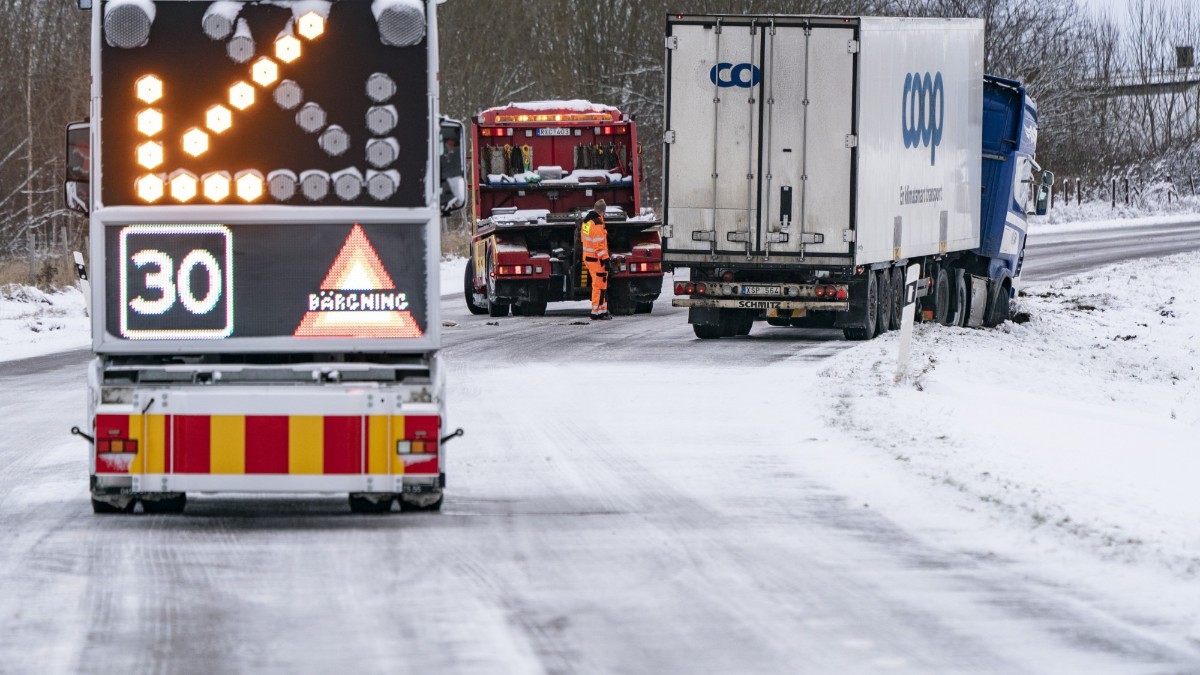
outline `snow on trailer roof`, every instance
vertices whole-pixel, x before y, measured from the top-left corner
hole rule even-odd
[[[501,114],[510,115],[529,114],[533,115],[551,113],[573,114],[606,113],[610,115],[610,121],[620,121],[622,114],[618,108],[603,104],[599,104],[580,99],[554,100],[519,102],[512,102],[504,106],[493,107],[480,112],[477,117],[480,122],[484,121],[485,117],[494,119]]]

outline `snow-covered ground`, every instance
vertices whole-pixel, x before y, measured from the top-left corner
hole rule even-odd
[[[917,325],[907,381],[896,384],[897,333],[831,357],[815,385],[826,408],[825,421],[876,449],[868,457],[817,465],[868,494],[893,517],[906,512],[915,525],[970,538],[971,519],[952,525],[946,515],[975,514],[1011,535],[1007,540],[990,527],[971,544],[1005,557],[1028,560],[1045,556],[1070,576],[1111,590],[1128,602],[1153,601],[1146,611],[1174,610],[1181,621],[1191,622],[1190,639],[1200,641],[1200,507],[1196,486],[1200,469],[1200,299],[1194,284],[1200,253],[1124,263],[1030,288],[1018,307],[1030,320],[989,331]],[[900,471],[947,508],[909,509],[913,484],[884,477]],[[1067,564],[1077,556],[1100,561],[1100,566]]]
[[[0,362],[31,357],[87,347],[90,343],[89,327],[83,295],[76,287],[54,292],[45,292],[33,287],[19,286],[0,287]]]

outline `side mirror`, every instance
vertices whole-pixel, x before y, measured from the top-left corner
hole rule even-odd
[[[82,213],[86,215],[90,213],[90,192],[88,183],[81,181],[67,181],[64,185],[64,199],[66,207],[71,210]]]
[[[1042,181],[1043,185],[1048,186],[1053,186],[1055,183],[1055,176],[1053,172],[1047,170],[1043,172]]]
[[[465,145],[465,128],[462,122],[443,115],[440,126],[441,150],[440,166],[441,188],[441,213],[445,216],[462,209],[466,204],[466,188],[464,168],[466,164]]]
[[[67,128],[64,197],[67,208],[86,214],[90,212],[90,124],[86,122],[68,124]]]
[[[1044,216],[1048,213],[1048,206],[1050,195],[1051,186],[1044,183],[1038,186],[1036,195],[1035,210],[1035,215]]]

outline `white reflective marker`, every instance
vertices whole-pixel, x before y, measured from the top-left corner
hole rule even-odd
[[[907,374],[911,341],[915,318],[916,285],[920,272],[920,265],[909,265],[907,270],[905,288],[906,297],[902,318],[899,340],[899,350],[895,380],[897,384],[907,379]]]

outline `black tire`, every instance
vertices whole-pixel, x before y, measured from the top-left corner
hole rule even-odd
[[[754,319],[754,315],[747,312],[736,314],[731,317],[731,321],[733,328],[733,336],[744,337],[749,335],[753,329]]]
[[[519,308],[521,316],[539,317],[546,315],[547,306],[548,302],[524,302],[513,306],[513,312],[515,316]]]
[[[864,305],[858,307],[859,324],[851,326],[846,326],[843,330],[846,339],[858,341],[871,339],[875,334],[877,323],[879,300],[875,273],[867,273],[866,278]],[[856,311],[853,305],[851,311]]]
[[[141,501],[144,513],[151,514],[179,514],[184,512],[187,502],[187,498],[186,493],[181,493],[173,497],[158,499],[142,499]]]
[[[129,506],[121,507],[115,505],[105,500],[99,500],[93,497],[91,501],[94,514],[103,515],[128,513],[132,511],[132,507],[135,502],[130,502]]]
[[[953,280],[952,284],[953,290],[949,311],[945,325],[957,326],[960,327],[965,326],[968,314],[968,297],[965,278],[965,274],[960,275],[957,271],[953,271],[952,276]]]
[[[933,321],[947,326],[950,314],[950,293],[949,278],[944,268],[938,267],[935,273],[933,293],[930,297],[930,308],[933,312]]]
[[[610,283],[607,292],[607,296],[609,312],[615,316],[628,316],[634,313],[636,304],[632,298],[628,282],[618,282]]]
[[[425,505],[420,505],[406,501],[403,497],[399,499],[400,510],[405,513],[428,512],[440,512],[444,501],[444,494],[439,494],[438,498],[435,502]]]
[[[653,301],[648,302],[636,302],[635,307],[634,314],[651,314],[653,310],[654,305]]]
[[[878,271],[877,283],[879,294],[876,327],[876,334],[880,335],[892,330],[893,289],[891,275],[888,269]]]
[[[906,269],[903,267],[895,267],[892,271],[893,298],[891,324],[893,330],[899,330],[903,320],[904,310],[906,303]]]
[[[489,300],[487,304],[487,310],[488,316],[493,318],[508,317],[510,310],[510,305],[506,304],[495,303]]]
[[[985,322],[986,327],[995,327],[1000,325],[1010,319],[1011,302],[1009,290],[1004,284],[1002,279],[1000,286],[996,290],[988,309],[987,319]]]
[[[349,505],[352,513],[363,514],[373,514],[390,513],[394,499],[381,499],[377,501],[373,501],[367,497],[351,494],[349,497]]]
[[[718,339],[724,336],[724,327],[721,325],[712,325],[692,324],[695,335],[698,338],[704,340]]]
[[[475,303],[475,294],[473,284],[473,274],[474,264],[472,260],[468,258],[464,271],[464,298],[469,312],[473,315],[482,315],[488,313],[488,307],[486,305],[479,305]]]

